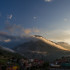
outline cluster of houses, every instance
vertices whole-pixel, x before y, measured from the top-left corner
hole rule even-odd
[[[25,59],[21,58],[23,59],[10,58],[7,62],[6,65],[4,65],[0,64],[0,70],[34,70],[42,68],[42,67],[44,63],[44,61],[36,59],[31,59],[27,60],[29,59]]]
[[[41,70],[39,69],[43,70],[44,68],[44,64],[46,63],[42,60],[34,59],[28,59],[20,58],[22,59],[17,59],[13,57],[14,58],[9,58],[6,64],[4,65],[0,63],[0,70],[36,70],[38,69]],[[68,57],[63,57],[60,59],[56,59],[53,63],[49,63],[48,69],[49,68],[70,68],[70,56],[66,56]],[[46,65],[46,67],[47,67],[47,66]]]
[[[48,64],[51,66],[49,67],[58,68],[70,68],[70,56],[65,56],[67,57],[62,57],[61,59],[57,59],[52,63]]]

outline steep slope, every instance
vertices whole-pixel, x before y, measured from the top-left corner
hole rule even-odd
[[[30,58],[34,58],[46,60],[52,61],[63,56],[70,55],[70,50],[66,49],[59,45],[57,45],[49,40],[46,39],[42,37],[38,36],[34,36],[32,37],[36,39],[36,41],[32,40],[28,42],[26,42],[20,45],[19,46],[14,48],[14,50],[18,52],[19,53],[23,54],[25,57]]]

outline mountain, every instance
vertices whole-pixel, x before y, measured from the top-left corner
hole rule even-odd
[[[52,61],[61,57],[64,56],[70,55],[70,50],[66,48],[65,49],[62,45],[61,47],[60,45],[55,43],[55,42],[48,40],[43,37],[39,35],[27,36],[19,37],[15,36],[3,35],[0,34],[0,45],[6,48],[8,48],[12,49],[16,52],[23,55],[23,56],[27,58],[31,58],[36,59],[34,58],[41,59],[51,61]]]
[[[30,39],[30,41],[23,43],[15,47],[14,50],[19,53],[25,56],[25,57],[31,59],[29,58],[33,59],[31,58],[36,59],[34,58],[38,59],[42,59],[45,60],[52,61],[61,57],[64,56],[70,55],[70,50],[63,47],[59,45],[58,45],[51,41],[46,39],[41,36],[36,35],[31,37],[33,39]]]
[[[69,44],[65,42],[57,42],[57,44],[67,49],[70,49],[70,44]]]

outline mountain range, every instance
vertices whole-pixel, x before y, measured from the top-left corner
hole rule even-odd
[[[64,56],[70,55],[70,49],[68,49],[65,45],[65,43],[56,43],[52,41],[48,40],[43,37],[38,35],[28,36],[21,37],[17,37],[11,36],[13,37],[9,36],[10,37],[6,36],[6,37],[3,35],[1,35],[0,41],[0,45],[4,46],[6,48],[10,48],[16,52],[21,54],[25,57],[31,59],[42,59],[46,61],[52,61],[56,59],[60,58]]]

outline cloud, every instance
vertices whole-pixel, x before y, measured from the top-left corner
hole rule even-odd
[[[10,39],[6,39],[8,40],[4,40],[4,42],[10,42],[12,40]]]
[[[35,15],[33,18],[34,20],[38,18],[36,17]]]
[[[40,30],[35,28],[31,28],[33,29],[24,29],[24,32],[25,34],[36,33],[40,32]]]
[[[52,0],[43,0],[46,2],[52,2]]]
[[[9,25],[8,25],[4,28],[10,32],[13,32],[14,30],[14,24],[13,26]]]
[[[8,35],[10,34],[6,33],[8,32],[0,31],[0,41],[9,42],[10,42],[12,37]]]
[[[69,20],[66,18],[64,18],[64,21],[67,22]]]
[[[11,41],[9,40],[13,39],[11,40],[16,39],[20,37],[10,35],[9,33],[5,32],[0,32],[0,40],[5,41],[3,40]]]
[[[66,42],[70,42],[70,30],[51,30],[53,31],[49,31],[47,32],[48,38],[48,39],[56,41],[61,41]]]
[[[33,31],[30,29],[25,29],[24,32],[25,34],[29,34]]]
[[[11,13],[9,16],[8,14],[8,19],[12,19],[13,15]]]
[[[14,34],[22,36],[23,35],[28,35],[32,33],[36,33],[40,32],[39,29],[35,28],[24,28],[23,26],[14,24],[6,24],[5,30],[9,32],[9,33],[13,35]]]
[[[12,24],[6,24],[5,30],[9,32],[9,33],[13,35],[14,34],[20,34],[21,30],[22,29],[20,25]]]
[[[6,32],[0,31],[0,35],[5,35],[9,33]]]
[[[40,30],[36,28],[37,29],[33,29],[33,32],[40,32]]]

